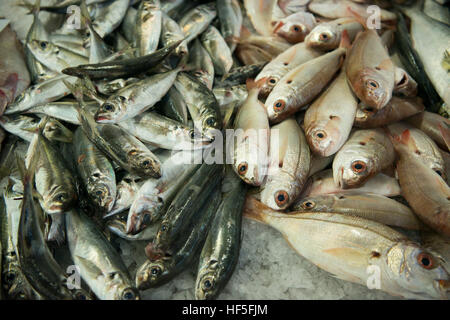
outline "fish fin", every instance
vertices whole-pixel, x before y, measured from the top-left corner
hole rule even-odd
[[[367,27],[366,19],[357,12],[354,10],[349,6],[347,6],[346,11],[351,14],[353,18],[363,26],[365,30],[369,30],[368,25]]]
[[[450,129],[447,124],[443,125],[442,124],[441,122],[439,125],[439,129],[444,140],[446,144],[448,151],[450,151]]]
[[[246,81],[246,86],[248,91],[258,88],[258,82],[255,82],[254,79],[248,78]]]
[[[81,17],[83,21],[83,22],[91,31],[92,27],[92,23],[87,6],[86,1],[87,0],[82,0],[81,2],[80,9]]]
[[[241,31],[240,36],[241,37],[237,38],[239,43],[240,40],[243,40],[249,38],[252,34],[251,32],[248,28],[243,25],[241,28]],[[233,39],[236,39],[236,37],[233,37]]]
[[[76,256],[77,258],[79,263],[85,270],[96,278],[99,276],[103,275],[103,273],[101,269],[100,269],[93,263],[87,259],[84,258],[78,255]]]
[[[34,174],[36,170],[39,157],[39,150],[37,147],[36,150],[33,154],[30,161],[28,169],[26,166],[24,159],[16,152],[16,159],[17,165],[24,188],[25,190],[25,186],[29,184],[33,185],[34,178]]]
[[[275,26],[272,32],[275,34],[285,25],[285,23],[281,21],[279,21]]]
[[[248,218],[262,223],[266,223],[266,219],[267,211],[269,211],[273,210],[263,204],[252,196],[248,196],[247,195],[246,200],[244,205],[243,216]]]
[[[339,46],[341,48],[347,49],[347,50],[351,48],[351,42],[348,33],[347,29],[342,32],[341,40]]]

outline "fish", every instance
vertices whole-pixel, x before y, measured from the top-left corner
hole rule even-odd
[[[364,20],[369,19],[373,13],[368,8],[369,4],[361,4],[354,1],[344,0],[312,0],[308,5],[309,11],[326,18],[331,19],[345,18],[350,17],[354,17],[354,12],[361,16]],[[395,21],[397,18],[395,13],[379,8],[379,19],[383,22],[388,22]]]
[[[130,4],[130,0],[116,0],[116,1],[94,4],[95,8],[94,10],[93,26],[94,30],[103,38],[114,31],[121,23],[124,18]]]
[[[128,173],[126,173],[123,178],[119,180],[116,184],[116,198],[113,207],[104,218],[107,218],[118,214],[129,209],[134,200],[136,196],[138,191],[145,181],[140,176]]]
[[[413,46],[421,60],[425,71],[439,95],[446,104],[450,106],[450,76],[448,70],[442,67],[442,62],[447,51],[448,53],[450,39],[449,26],[433,19],[429,17],[422,11],[423,1],[417,1],[415,5],[411,7],[403,6],[399,9],[411,19],[411,29],[410,33]]]
[[[233,67],[227,74],[223,75],[219,82],[216,82],[216,87],[218,86],[222,87],[231,86],[241,85],[245,83],[248,78],[254,79],[262,70],[267,63],[258,63],[260,64],[247,65],[239,67]]]
[[[194,126],[199,132],[203,136],[207,139],[214,140],[216,133],[222,129],[221,117],[218,103],[212,91],[207,88],[203,83],[187,73],[183,72],[178,73],[178,74],[174,84],[175,87],[180,93],[183,96],[191,117],[194,123]]]
[[[66,213],[66,218],[68,245],[70,250],[72,259],[77,267],[82,278],[86,282],[97,297],[102,300],[139,300],[140,296],[138,291],[133,284],[126,268],[120,256],[93,222],[83,212],[76,210]]]
[[[315,58],[319,57],[322,53],[319,51],[310,49],[302,42],[291,47],[287,50],[276,57],[265,66],[255,79],[255,81],[260,89],[260,98],[266,98],[281,79],[285,75],[294,68]]]
[[[275,0],[262,0],[256,1],[248,0],[244,0],[244,4],[247,14],[251,21],[253,26],[257,32],[261,35],[266,36],[270,36],[272,33],[272,14],[274,6],[276,2]]]
[[[222,185],[222,200],[216,213],[201,252],[196,274],[195,287],[195,300],[210,300],[218,297],[221,291],[226,285],[230,278],[236,266],[239,256],[241,236],[242,215],[247,189],[244,183],[228,170],[227,174]]]
[[[192,264],[200,250],[207,236],[213,218],[221,202],[221,189],[216,189],[208,200],[200,210],[199,222],[194,224],[186,241],[180,244],[173,255],[169,257],[163,257],[155,261],[146,260],[139,268],[136,273],[136,287],[143,290],[158,286],[168,282]]]
[[[450,234],[450,216],[449,212],[450,208],[450,188],[442,177],[434,171],[418,157],[411,153],[407,145],[410,143],[411,137],[410,131],[406,130],[400,137],[392,139],[395,148],[399,156],[396,167],[399,181],[403,196],[422,222],[437,232],[448,237]]]
[[[6,116],[4,115],[0,117],[0,125],[5,131],[9,132],[14,135],[15,135],[28,142],[32,142],[31,141],[36,134],[32,131],[38,126],[39,122],[36,118],[31,117],[23,115],[18,115]],[[33,128],[33,130],[28,129]]]
[[[422,224],[410,208],[395,200],[382,195],[369,193],[338,194],[321,195],[303,198],[291,206],[289,214],[295,214],[307,212],[330,212],[356,216],[381,223],[387,225],[412,230],[419,230],[423,229]]]
[[[366,105],[374,108],[378,110],[383,108],[390,100],[394,89],[395,79],[395,69],[392,61],[378,34],[373,30],[368,29],[358,34],[348,54],[346,61],[346,71],[348,80],[351,87],[358,98]]]
[[[152,53],[157,50],[162,28],[162,13],[159,0],[144,0],[140,2],[136,18],[135,35],[135,47],[137,47],[139,51],[139,55],[142,56]]]
[[[19,265],[18,257],[16,253],[18,233],[18,229],[21,210],[20,212],[21,199],[13,200],[23,196],[13,190],[14,182],[9,179],[8,185],[0,200],[0,206],[1,214],[0,216],[2,253],[3,259],[1,262],[1,280],[2,290],[5,294],[5,297],[11,300],[33,300],[38,297],[26,279]],[[15,201],[14,205],[11,204]]]
[[[154,106],[168,91],[172,87],[179,71],[179,69],[175,69],[167,72],[157,74],[153,76],[131,84],[119,90],[109,97],[99,108],[95,115],[96,122],[101,123],[115,123],[130,119],[146,111]]]
[[[391,138],[391,140],[397,140],[404,136],[405,136],[404,142],[406,143],[407,149],[411,154],[417,157],[425,164],[439,175],[441,175],[445,180],[445,163],[438,147],[434,141],[422,131],[413,127],[413,126],[400,122],[388,126],[387,131]]]
[[[213,89],[215,70],[212,59],[207,50],[206,50],[198,39],[195,39],[192,44],[189,53],[188,65],[189,73],[195,77],[207,86],[209,90]]]
[[[40,40],[33,40],[27,44],[28,48],[38,61],[46,67],[52,71],[60,73],[64,69],[73,65],[81,65],[89,63],[89,60],[85,57],[74,53],[62,47],[56,45],[48,41]]]
[[[224,75],[229,72],[233,64],[233,60],[231,51],[228,45],[218,30],[214,26],[210,26],[201,34],[201,42],[206,51],[208,52],[212,60],[214,68],[214,73],[218,75]]]
[[[152,241],[156,236],[159,226],[157,223],[154,224],[145,228],[140,232],[136,234],[129,234],[126,232],[127,216],[125,213],[120,213],[109,219],[105,222],[106,227],[110,232],[119,237],[126,240],[133,241]]]
[[[271,128],[270,139],[270,161],[267,178],[261,192],[261,202],[273,209],[278,210],[283,210],[290,206],[301,193],[308,178],[311,157],[310,152],[305,135],[295,119],[289,118]],[[277,134],[273,133],[277,130]]]
[[[269,160],[270,130],[268,116],[263,103],[258,100],[259,90],[256,86],[255,82],[251,80],[247,80],[248,97],[237,113],[234,124],[233,149],[234,154],[233,161],[233,169],[238,176],[248,184],[255,186],[261,186],[265,181],[269,167]]]
[[[112,211],[117,194],[116,178],[114,170],[108,158],[103,154],[97,148],[86,136],[81,127],[78,127],[74,135],[74,161],[77,171],[90,198],[95,204],[97,208],[106,213]]]
[[[139,57],[134,57],[118,60],[109,61],[95,64],[86,64],[73,67],[68,67],[60,71],[64,74],[81,78],[88,77],[92,80],[103,79],[109,79],[124,78],[136,75],[146,71],[148,72],[154,70],[158,67],[161,62],[166,58],[177,48],[181,41],[177,41],[171,45],[160,49],[150,54]]]
[[[201,149],[210,144],[209,139],[203,139],[197,131],[193,128],[161,115],[155,112],[145,112],[129,120],[120,122],[119,125],[145,143],[162,148],[172,150],[188,150]]]
[[[306,46],[310,48],[327,51],[336,49],[340,44],[343,32],[346,31],[351,42],[353,41],[358,33],[364,30],[363,26],[359,22],[353,18],[349,17],[350,18],[341,18],[327,22],[322,22],[315,26],[306,37],[305,40]]]
[[[52,102],[33,107],[22,113],[24,113],[29,115],[34,114],[40,117],[46,116],[66,122],[71,124],[80,125],[78,117],[78,113],[76,108],[78,104],[77,100],[72,101],[68,100],[69,101],[60,101]],[[85,104],[86,109],[90,114],[94,115],[98,108],[98,103],[95,101],[87,101]]]
[[[307,140],[312,152],[323,157],[327,157],[337,153],[348,139],[351,132],[354,121],[357,108],[357,100],[350,88],[347,82],[347,77],[344,69],[338,76],[322,94],[312,104],[307,110],[304,119],[305,132]]]
[[[171,119],[179,122],[183,124],[188,124],[188,112],[186,104],[182,96],[176,88],[172,86],[169,90],[166,95],[162,100],[160,105],[158,109],[163,115]]]
[[[212,2],[211,3],[203,4],[197,6],[186,13],[178,22],[184,34],[186,43],[189,43],[206,30],[210,24],[217,15],[216,4]]]
[[[135,137],[119,126],[112,124],[97,124],[92,116],[88,114],[85,110],[79,107],[79,118],[83,130],[87,137],[94,143],[97,148],[126,171],[137,174],[143,177],[161,177],[161,164],[158,158],[141,142]],[[82,106],[82,101],[77,88],[72,88]]]
[[[255,210],[245,210],[244,216],[253,220],[266,224],[279,231],[296,253],[337,278],[356,283],[367,285],[368,278],[367,269],[371,264],[380,268],[380,289],[393,295],[413,299],[445,299],[447,290],[440,285],[447,282],[449,277],[448,272],[444,269],[440,260],[434,253],[424,249],[418,244],[412,241],[402,234],[380,223],[357,217],[325,212],[306,213],[292,216],[276,212],[265,213]]]
[[[387,105],[382,110],[376,110],[363,104],[359,104],[356,113],[354,124],[355,127],[368,129],[369,128],[374,128],[386,126],[408,118],[421,113],[426,109],[421,98],[419,97],[401,97],[393,96]]]
[[[358,130],[354,132],[343,146],[337,153],[333,161],[333,174],[336,185],[344,189],[353,188],[361,186],[371,177],[381,172],[388,167],[393,165],[395,158],[394,148],[388,136],[380,129],[368,129],[366,130]]]
[[[161,31],[161,35],[160,40],[163,47],[169,46],[176,42],[184,39],[184,34],[181,28],[176,21],[163,12],[162,14]],[[186,42],[181,42],[179,46],[175,50],[173,54],[181,58],[187,55],[189,51],[188,47]]]
[[[267,98],[265,104],[270,122],[274,124],[279,122],[295,113],[312,101],[324,88],[332,79],[341,66],[343,57],[346,53],[346,49],[342,48],[338,49],[304,63],[290,71],[281,78]]]
[[[36,190],[40,196],[39,201],[44,211],[49,214],[56,214],[65,212],[75,205],[77,198],[76,183],[74,177],[68,168],[57,148],[42,134],[42,126],[37,134],[37,139],[35,151],[36,155],[31,156],[38,157],[37,161],[37,166],[35,170],[35,178]]]
[[[70,290],[67,285],[68,277],[54,258],[46,244],[43,235],[40,224],[40,218],[43,215],[41,207],[34,201],[33,194],[33,181],[34,171],[37,165],[37,159],[33,158],[29,168],[25,170],[25,164],[19,161],[18,166],[21,170],[24,191],[22,203],[20,220],[18,230],[17,254],[21,269],[27,280],[34,290],[41,296],[46,299],[77,300],[93,299],[83,288]]]
[[[132,234],[136,234],[140,232],[146,227],[156,223],[164,213],[164,211],[170,204],[172,200],[185,184],[188,179],[193,175],[200,166],[194,162],[196,156],[193,151],[180,151],[169,157],[162,165],[162,170],[163,174],[161,178],[157,179],[149,179],[143,184],[137,193],[128,213],[127,226],[127,233]]]
[[[290,15],[280,20],[275,24],[274,33],[288,41],[288,42],[293,44],[303,42],[307,36],[313,29],[317,23],[315,18],[312,14],[305,12],[300,11],[300,12]]]
[[[146,254],[149,259],[153,261],[166,255],[173,253],[173,244],[177,241],[183,241],[188,237],[187,230],[192,221],[197,220],[197,215],[199,215],[199,210],[213,191],[222,182],[222,166],[215,164],[208,165],[204,163],[200,167],[189,179],[185,184],[185,186],[173,199],[159,225],[160,226],[155,240],[147,245],[146,250]]]
[[[239,38],[240,36],[243,20],[241,8],[239,2],[236,0],[227,0],[221,1],[216,1],[217,12],[220,23],[220,31],[223,37],[227,43],[232,53],[236,47],[236,43],[233,42],[233,38]]]
[[[406,119],[408,120],[406,121],[411,124],[415,127],[419,129],[429,136],[440,148],[446,149],[447,147],[445,141],[440,132],[439,127],[441,125],[444,127],[450,125],[450,121],[447,119],[437,114],[428,111],[424,111]]]
[[[334,179],[332,170],[329,169],[324,171],[316,173],[316,174],[310,177],[310,180],[304,189],[299,199],[309,196],[314,196],[326,194],[345,193],[374,193],[390,197],[399,196],[401,193],[400,186],[396,178],[380,173],[369,179],[365,184],[358,188],[348,189],[344,189],[336,185]]]
[[[8,105],[4,113],[7,115],[24,112],[33,107],[56,101],[70,94],[70,92],[65,85],[63,81],[74,83],[77,79],[66,75],[59,75],[36,84],[32,85],[16,97],[14,101]]]
[[[25,60],[24,52],[23,48],[19,42],[16,35],[9,25],[0,31],[0,41],[3,45],[0,49],[0,115],[3,113],[7,105],[11,102],[28,87],[31,81],[29,72]]]

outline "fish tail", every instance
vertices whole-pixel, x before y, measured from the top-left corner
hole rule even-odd
[[[85,0],[83,0],[81,1],[80,10],[82,19],[85,24],[91,29],[91,23],[92,23],[87,6]]]
[[[7,176],[9,176],[13,171],[14,166],[13,163],[13,151],[19,138],[15,137],[13,142],[12,142],[10,147],[0,167],[0,181]]]
[[[16,157],[17,167],[19,171],[23,183],[24,189],[25,191],[26,186],[27,186],[33,183],[34,179],[34,174],[36,170],[39,157],[39,148],[36,148],[31,157],[28,169],[25,163],[25,161],[16,151]]]
[[[36,18],[38,14],[39,14],[41,5],[40,6],[41,0],[36,0],[34,4],[32,4],[29,2],[25,0],[24,0],[20,3],[18,3],[18,6],[24,7],[28,9],[29,11],[25,14],[33,14]]]
[[[246,199],[244,206],[243,215],[245,217],[262,223],[266,223],[266,220],[268,213],[273,210],[269,208],[253,197],[251,196],[247,196]]]

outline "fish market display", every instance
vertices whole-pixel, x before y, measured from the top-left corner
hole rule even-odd
[[[202,300],[228,299],[321,297],[361,298],[322,289],[321,282],[335,282],[372,298],[450,299],[449,241],[450,237],[450,109],[448,1],[276,0],[69,0],[59,1],[19,0],[17,17],[1,2],[0,41],[0,300],[135,300],[168,297]],[[380,270],[375,280],[368,270]]]

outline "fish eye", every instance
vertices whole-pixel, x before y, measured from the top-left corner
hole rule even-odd
[[[323,41],[327,41],[329,38],[328,34],[324,33],[322,33],[319,35],[319,39]]]
[[[321,130],[321,131],[316,132],[315,136],[316,136],[317,139],[322,140],[326,138],[327,136],[326,132],[325,132]]]
[[[316,206],[315,202],[311,201],[312,200],[308,200],[302,203],[302,207],[305,209],[311,209],[315,207]]]
[[[189,134],[191,139],[195,139],[196,135],[195,136],[195,131],[194,130],[190,130]]]
[[[442,172],[439,170],[435,170],[435,171],[438,175],[442,177]]]
[[[433,258],[430,254],[423,252],[417,256],[417,260],[420,266],[428,270],[431,269],[432,269],[436,266],[435,265]]]
[[[209,126],[213,126],[215,123],[215,119],[213,117],[209,117],[206,121],[206,124]]]
[[[246,162],[242,162],[244,163],[239,164],[238,169],[238,173],[241,175],[245,175],[247,173],[248,169],[248,164]]]
[[[148,167],[150,165],[150,161],[149,160],[145,160],[142,162],[142,166],[144,167]]]
[[[66,195],[64,194],[60,194],[56,196],[55,199],[55,200],[60,201],[64,201],[66,199]]]
[[[351,166],[353,172],[357,173],[361,173],[365,171],[367,167],[366,163],[365,163],[362,161],[354,161]]]
[[[136,298],[136,296],[132,289],[127,289],[123,292],[122,296],[122,300],[135,300]]]
[[[303,30],[302,29],[301,26],[295,25],[291,27],[291,31],[295,32],[299,32]]]
[[[284,110],[286,104],[284,100],[277,100],[274,104],[273,108],[275,112],[280,112]]]
[[[162,225],[161,226],[161,231],[165,232],[166,231],[168,230],[168,226],[164,224]]]
[[[276,84],[277,80],[274,78],[270,78],[268,82],[271,84]]]
[[[204,280],[202,284],[202,288],[204,291],[208,291],[212,289],[214,284],[214,281],[210,278],[208,278]]]
[[[113,111],[114,109],[114,105],[113,105],[109,103],[105,103],[103,106],[103,109],[107,111]]]
[[[280,207],[284,206],[289,200],[289,196],[287,192],[282,190],[283,191],[278,191],[275,195],[275,200],[276,204]]]
[[[151,268],[151,274],[155,276],[161,274],[161,268],[156,266],[155,266]]]
[[[369,80],[366,82],[366,86],[375,89],[379,88],[379,86],[378,82],[377,82],[373,80]]]
[[[98,190],[94,193],[98,196],[101,196],[103,193],[103,191],[99,190]]]
[[[45,41],[41,41],[39,44],[42,49],[46,49],[47,47],[47,42]]]

